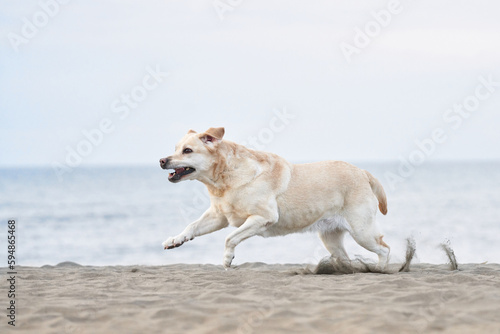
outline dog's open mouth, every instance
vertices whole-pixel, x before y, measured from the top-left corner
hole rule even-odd
[[[179,167],[181,168],[176,168],[175,167],[174,172],[169,173],[169,175],[168,177],[169,181],[174,182],[178,181],[184,176],[191,173],[195,172],[195,169],[191,167]]]

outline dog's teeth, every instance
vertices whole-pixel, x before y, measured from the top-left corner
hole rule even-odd
[[[189,170],[190,168],[191,167],[186,167],[185,170]]]

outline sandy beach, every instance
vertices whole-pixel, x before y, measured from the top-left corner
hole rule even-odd
[[[500,333],[500,264],[461,264],[458,271],[452,271],[448,265],[414,264],[410,272],[391,274],[361,273],[341,275],[308,275],[300,274],[307,265],[271,265],[260,263],[246,263],[228,271],[215,265],[122,266],[90,267],[66,262],[56,266],[30,267],[19,267],[17,281],[17,315],[15,332],[23,333],[251,333]],[[0,332],[5,333],[8,327],[5,315],[1,317]],[[6,277],[7,268],[1,268],[2,277]],[[2,304],[8,304],[2,292]]]

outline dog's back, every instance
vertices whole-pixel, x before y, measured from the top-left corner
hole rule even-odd
[[[275,228],[279,229],[281,225],[286,230],[300,231],[317,222],[326,219],[334,219],[334,217],[344,216],[355,210],[359,211],[361,206],[368,214],[372,215],[378,201],[370,184],[370,179],[364,170],[345,162],[339,161],[324,161],[320,162],[293,165],[290,179],[286,191],[277,197],[280,214],[280,220]]]

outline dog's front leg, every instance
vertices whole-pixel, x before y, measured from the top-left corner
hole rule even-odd
[[[187,226],[182,233],[174,237],[171,237],[162,243],[164,249],[169,249],[181,246],[184,242],[191,240],[196,237],[216,231],[228,226],[228,222],[226,218],[210,208],[197,220]]]
[[[234,250],[237,245],[246,239],[253,236],[257,235],[262,232],[266,230],[267,226],[275,221],[258,215],[253,215],[248,217],[246,221],[237,229],[227,236],[225,242],[225,249],[223,261],[223,264],[226,269],[229,268],[234,257]]]

